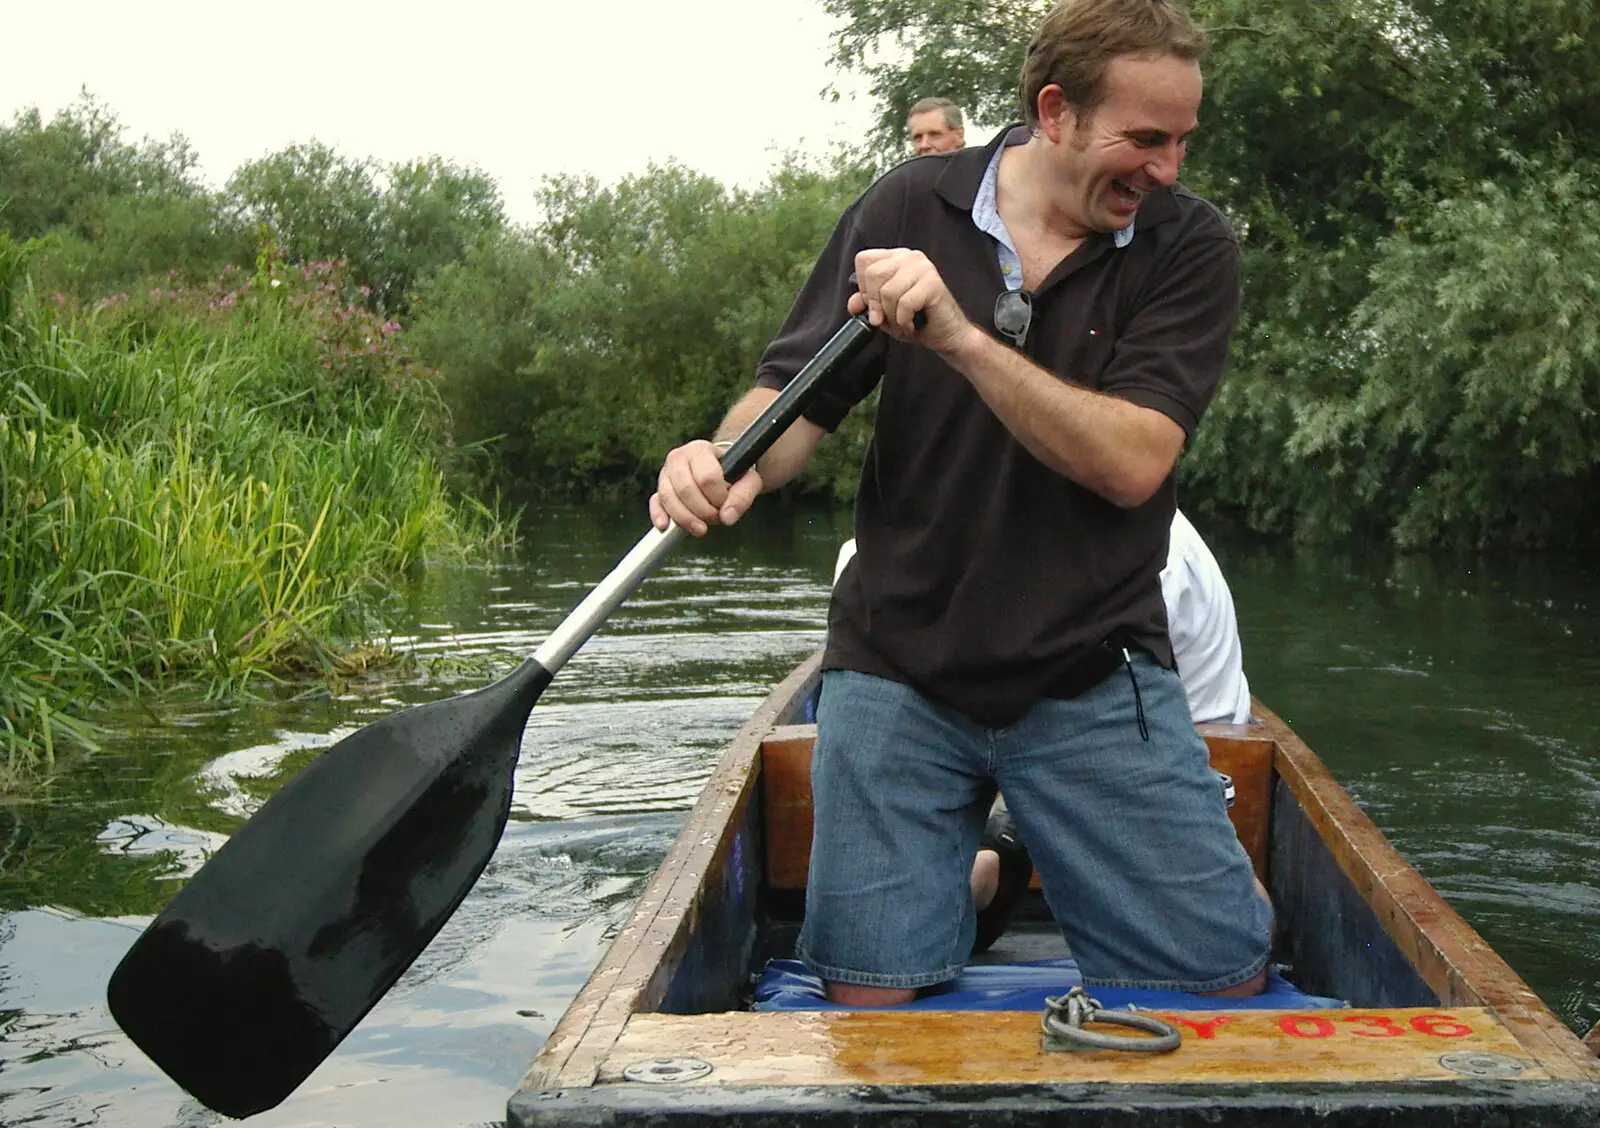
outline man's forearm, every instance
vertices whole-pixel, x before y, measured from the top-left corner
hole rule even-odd
[[[775,490],[793,479],[803,468],[824,433],[823,429],[801,417],[779,437],[757,463],[757,469],[761,476],[764,492]],[[720,441],[735,439],[757,420],[778,395],[778,391],[757,386],[744,396],[727,414],[717,429],[715,438]]]
[[[1185,439],[1182,427],[1162,413],[1064,380],[975,327],[971,335],[944,359],[968,380],[1016,439],[1039,461],[1118,506],[1133,507],[1148,501],[1169,474]]]

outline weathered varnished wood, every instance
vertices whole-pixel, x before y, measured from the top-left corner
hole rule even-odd
[[[1422,1008],[1353,1011],[1160,1012],[1184,1026],[1185,1042],[1171,1054],[1143,1055],[1114,1052],[1058,1053],[1041,1050],[1038,1014],[1020,1012],[737,1012],[687,1017],[641,1013],[632,1020],[598,1075],[599,1084],[620,1083],[627,1066],[661,1056],[696,1057],[712,1065],[712,1074],[693,1085],[911,1085],[1025,1083],[1064,1081],[1136,1084],[1153,1082],[1219,1084],[1453,1080],[1462,1077],[1439,1062],[1446,1053],[1491,1052],[1524,1062],[1528,1081],[1549,1079],[1489,1010]]]
[[[1197,726],[1207,745],[1211,766],[1233,777],[1235,788],[1235,802],[1229,813],[1238,837],[1252,859],[1258,877],[1265,881],[1269,865],[1268,850],[1272,789],[1274,781],[1274,744],[1257,726],[1207,723]]]
[[[767,881],[772,888],[782,890],[802,890],[806,887],[813,826],[812,791],[810,781],[810,765],[816,725],[795,725],[776,728],[762,743],[763,805],[766,822],[766,853]]]
[[[1276,770],[1344,873],[1422,978],[1446,1006],[1487,1006],[1510,1029],[1524,1048],[1553,1078],[1600,1080],[1600,1067],[1591,1053],[1470,925],[1405,861],[1314,754],[1277,715],[1256,701],[1253,710],[1276,742]]]

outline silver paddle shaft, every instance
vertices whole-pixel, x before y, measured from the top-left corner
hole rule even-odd
[[[674,523],[664,533],[652,527],[617,565],[558,626],[532,657],[549,672],[554,675],[620,605],[653,573],[686,535],[683,529]]]
[[[789,427],[821,391],[828,378],[863,350],[874,333],[863,314],[849,319],[733,443],[720,462],[725,480],[731,483],[743,475]],[[532,657],[553,676],[624,600],[632,594],[687,534],[674,523],[664,533],[652,528],[619,563],[566,618]]]

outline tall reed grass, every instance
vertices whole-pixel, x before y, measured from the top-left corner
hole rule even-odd
[[[478,554],[507,538],[497,514],[482,505],[450,496],[439,462],[448,442],[431,375],[409,359],[395,327],[345,300],[333,265],[296,272],[268,262],[253,280],[228,276],[200,289],[158,289],[81,308],[37,298],[26,281],[27,252],[0,233],[0,785],[55,764],[62,747],[94,747],[93,710],[109,698],[201,685],[212,694],[237,693],[264,679],[336,668],[344,655],[384,632],[383,604],[398,582],[430,556]]]

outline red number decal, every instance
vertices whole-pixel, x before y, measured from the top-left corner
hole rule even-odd
[[[1279,1019],[1279,1027],[1285,1034],[1302,1038],[1323,1038],[1331,1036],[1336,1032],[1332,1023],[1323,1018],[1310,1015],[1290,1015]],[[1305,1024],[1310,1024],[1311,1028],[1309,1032],[1304,1028]]]
[[[1412,1028],[1425,1035],[1451,1038],[1471,1035],[1473,1031],[1470,1026],[1458,1020],[1455,1016],[1444,1014],[1414,1016],[1409,1022]]]
[[[1353,1016],[1342,1019],[1346,1023],[1366,1025],[1372,1029],[1358,1029],[1351,1032],[1357,1036],[1370,1037],[1383,1037],[1402,1036],[1407,1032],[1386,1016]]]
[[[1199,1039],[1206,1040],[1215,1039],[1215,1029],[1231,1020],[1227,1016],[1219,1016],[1204,1021],[1200,1021],[1176,1015],[1162,1015],[1164,1019],[1171,1023],[1179,1024],[1192,1030]]]

